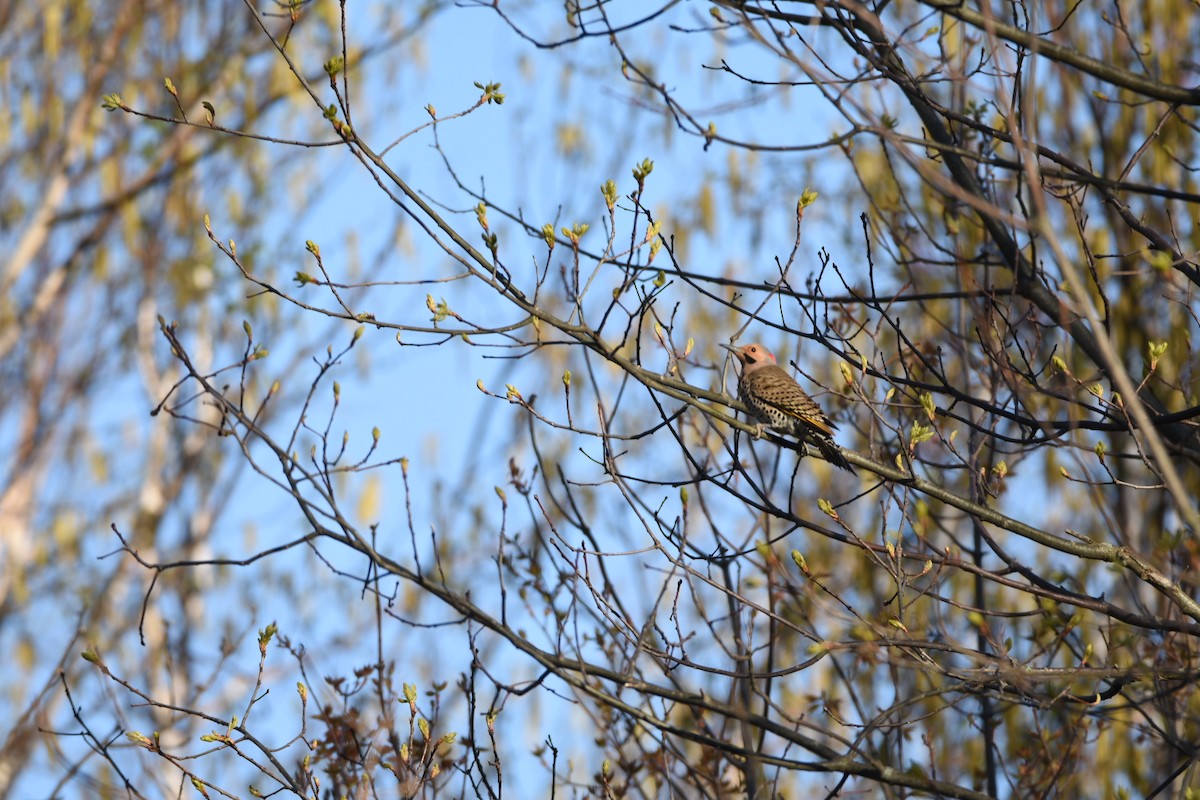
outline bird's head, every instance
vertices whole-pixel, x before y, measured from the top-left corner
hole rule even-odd
[[[722,344],[721,346],[730,351],[742,365],[743,374],[763,366],[776,364],[776,357],[762,345],[757,343],[751,343],[738,347]]]

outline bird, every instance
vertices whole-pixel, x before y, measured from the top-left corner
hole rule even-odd
[[[829,463],[852,473],[856,472],[832,439],[836,428],[813,398],[803,390],[788,372],[777,364],[775,356],[760,343],[752,343],[737,347],[724,344],[720,345],[730,351],[741,365],[738,387],[739,396],[757,425],[759,436],[765,426],[783,435],[792,435],[815,446]]]

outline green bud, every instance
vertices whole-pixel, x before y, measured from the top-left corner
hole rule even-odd
[[[934,399],[930,392],[922,392],[919,396],[919,401],[927,416],[931,421],[936,415]]]
[[[601,191],[606,203],[607,207],[611,212],[614,208],[618,197],[616,183],[610,179],[601,186]]]
[[[651,159],[647,158],[633,168],[633,176],[640,186],[644,184],[645,179],[652,171],[654,167],[654,163]]]
[[[791,552],[791,557],[793,561],[801,571],[808,575],[809,569],[807,565],[806,560],[801,552],[794,548]]]
[[[1149,342],[1148,347],[1150,362],[1150,370],[1156,369],[1159,360],[1165,352],[1168,346],[1167,341],[1161,342]]]

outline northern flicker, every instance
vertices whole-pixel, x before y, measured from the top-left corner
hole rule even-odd
[[[720,345],[732,352],[741,365],[738,387],[739,397],[749,410],[760,432],[764,426],[784,435],[790,434],[817,447],[827,461],[852,473],[855,471],[833,441],[835,427],[816,402],[797,383],[787,371],[777,365],[775,356],[760,344],[752,343],[738,347]]]

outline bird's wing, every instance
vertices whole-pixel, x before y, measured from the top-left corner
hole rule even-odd
[[[824,413],[818,404],[796,383],[788,375],[789,380],[775,382],[770,391],[766,393],[764,399],[786,415],[829,437],[834,435],[835,429],[833,424]]]

